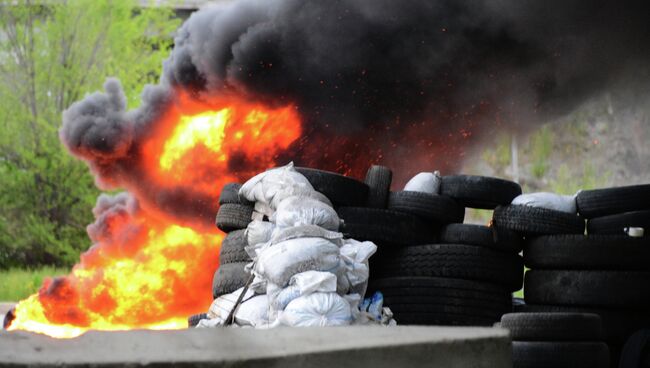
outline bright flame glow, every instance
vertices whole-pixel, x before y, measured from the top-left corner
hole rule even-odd
[[[137,213],[119,213],[107,220],[105,234],[84,254],[69,276],[46,280],[38,293],[18,303],[10,330],[27,330],[59,338],[75,337],[89,330],[168,329],[186,328],[188,315],[206,311],[212,301],[211,287],[213,274],[218,266],[218,251],[223,236],[216,228],[206,229],[202,222],[184,221],[181,225],[172,214],[158,212],[150,206],[141,208]],[[237,99],[218,99],[209,104],[198,102],[179,92],[179,99],[168,106],[165,113],[153,126],[148,139],[142,143],[133,161],[142,172],[142,180],[159,188],[180,189],[187,193],[189,207],[196,198],[209,198],[215,210],[220,188],[229,181],[242,181],[260,171],[276,165],[276,157],[301,136],[301,122],[293,106],[271,108]]]

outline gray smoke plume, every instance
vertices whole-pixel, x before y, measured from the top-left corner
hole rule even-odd
[[[504,128],[524,129],[532,123],[567,112],[590,96],[624,83],[626,87],[648,91],[650,49],[649,1],[566,0],[561,2],[525,0],[401,0],[245,0],[206,8],[194,13],[177,32],[174,49],[164,66],[160,85],[144,88],[142,107],[127,113],[119,83],[108,80],[105,94],[98,93],[72,105],[65,113],[61,137],[72,153],[87,161],[104,187],[123,186],[144,198],[142,205],[173,211],[180,217],[211,219],[214,208],[210,198],[196,197],[190,188],[164,189],[146,188],[138,163],[138,148],[179,89],[200,100],[219,94],[234,94],[272,105],[296,104],[302,118],[305,134],[281,157],[302,164],[360,175],[371,162],[404,162],[404,157],[432,168],[454,169],[468,147]],[[395,168],[403,177],[428,167]],[[244,163],[233,160],[230,164],[236,172]]]

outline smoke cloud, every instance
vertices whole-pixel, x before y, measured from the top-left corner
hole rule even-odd
[[[644,1],[569,0],[560,2],[521,0],[432,1],[426,0],[244,0],[205,8],[193,14],[176,33],[174,50],[164,64],[160,85],[145,87],[141,107],[127,112],[119,81],[107,80],[104,93],[96,93],[73,105],[64,113],[61,139],[72,153],[88,162],[102,188],[125,187],[144,199],[141,204],[164,209],[185,217],[213,218],[214,204],[186,188],[157,188],[145,183],[138,163],[140,147],[181,90],[199,101],[217,95],[235,95],[274,106],[295,103],[302,118],[304,136],[285,152],[283,159],[360,176],[371,162],[391,164],[402,177],[427,168],[456,169],[468,148],[502,129],[526,129],[530,124],[571,111],[578,104],[602,90],[635,80],[634,88],[647,90],[650,60],[650,3]],[[232,167],[243,165],[233,156]],[[407,157],[412,166],[403,167]]]

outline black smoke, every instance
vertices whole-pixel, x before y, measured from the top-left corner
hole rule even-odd
[[[564,0],[560,1],[512,0],[328,0],[242,0],[205,8],[193,14],[176,33],[174,49],[164,65],[160,85],[146,87],[141,108],[127,112],[118,82],[108,81],[105,94],[96,94],[72,105],[65,114],[61,137],[72,153],[86,160],[105,187],[125,186],[131,190],[143,187],[137,169],[137,148],[179,88],[200,100],[216,94],[234,94],[273,105],[296,104],[303,119],[305,136],[286,153],[285,159],[360,175],[370,162],[403,163],[404,159],[435,168],[456,168],[468,146],[477,143],[501,129],[524,129],[534,123],[566,113],[584,100],[608,88],[632,85],[644,92],[648,89],[650,52],[649,1]],[[192,194],[159,193],[154,189],[144,191],[158,207],[173,211]],[[430,167],[394,167],[402,177]]]

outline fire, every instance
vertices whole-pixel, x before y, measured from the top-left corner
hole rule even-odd
[[[215,228],[206,228],[197,220],[195,224],[173,222],[174,214],[159,213],[149,207],[127,210],[123,204],[114,210],[95,213],[97,221],[88,228],[93,244],[67,276],[45,281],[39,292],[20,302],[15,311],[16,317],[8,330],[26,330],[60,338],[76,337],[89,330],[168,329],[186,328],[188,315],[206,311],[212,301],[211,288],[212,276],[218,265],[218,250],[223,235]],[[209,103],[198,102],[180,93],[178,101],[170,105],[133,160],[142,167],[144,181],[161,188],[180,188],[201,198],[206,194],[216,204],[220,188],[229,181],[242,180],[254,172],[275,165],[275,158],[301,136],[300,120],[293,106],[273,108],[236,99],[215,99]]]

